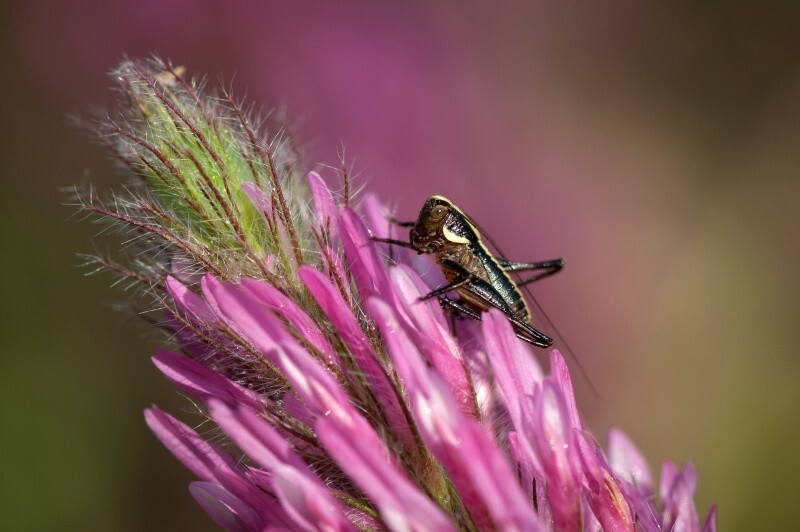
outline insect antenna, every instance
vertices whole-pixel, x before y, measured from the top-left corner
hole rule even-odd
[[[537,317],[541,317],[544,323],[553,334],[559,345],[563,347],[577,366],[583,378],[589,387],[592,393],[595,398],[600,398],[599,393],[581,362],[548,315],[532,293],[527,285],[522,285],[522,279],[520,273],[509,273],[516,282],[517,286],[523,290]],[[500,258],[507,259],[507,255],[503,251],[494,239],[478,224],[470,217],[464,213],[462,213],[468,221],[471,224],[478,230],[482,238],[489,242]]]
[[[542,317],[546,326],[551,330],[558,341],[576,364],[580,372],[595,398],[600,398],[599,392],[594,385],[586,370],[579,359],[540,304],[532,294],[527,286],[522,286],[522,290],[524,291],[533,307],[535,307],[536,313]],[[519,274],[513,274],[519,280]]]

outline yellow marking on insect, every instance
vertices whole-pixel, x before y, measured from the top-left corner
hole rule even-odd
[[[481,233],[469,217],[458,207],[450,200],[443,195],[435,194],[431,198],[445,203],[454,211],[459,214],[470,227],[477,238],[476,243],[490,260],[497,266],[498,270],[502,272],[510,278],[510,274],[507,274],[495,257],[484,244]],[[445,238],[449,241],[455,243],[471,244],[469,240],[454,234],[445,227],[443,229]],[[525,298],[516,283],[512,281],[519,295],[526,314],[530,321],[531,313],[530,308]]]
[[[458,235],[454,233],[446,226],[442,228],[443,230],[443,236],[450,242],[460,244],[468,244],[471,242],[466,238]]]

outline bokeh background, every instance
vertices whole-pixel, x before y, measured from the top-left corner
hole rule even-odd
[[[239,2],[142,0],[135,2],[3,2],[0,161],[2,168],[2,318],[0,322],[0,530],[164,530],[213,529],[185,489],[191,477],[146,430],[141,410],[153,401],[178,415],[191,406],[158,375],[149,360],[159,338],[127,312],[114,310],[127,296],[102,277],[85,277],[75,253],[92,251],[95,226],[75,220],[64,187],[87,181],[105,191],[122,183],[103,151],[67,122],[66,114],[85,114],[114,102],[106,72],[123,58],[160,54],[261,107],[284,107],[309,151],[309,163],[337,165],[343,148],[366,188],[397,207],[399,217],[412,218],[427,194],[444,192],[478,220],[515,260],[566,257],[567,269],[533,290],[585,366],[600,394],[596,398],[576,375],[580,406],[598,436],[619,425],[638,443],[658,474],[661,460],[694,461],[701,476],[696,500],[702,515],[716,501],[722,530],[778,530],[795,521],[800,427],[798,229],[800,225],[800,9],[793,2],[675,2],[660,7],[631,1],[594,4],[468,1],[435,6],[425,2]],[[114,248],[114,239],[94,238],[97,248]]]

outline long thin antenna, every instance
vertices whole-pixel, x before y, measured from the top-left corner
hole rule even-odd
[[[599,393],[581,362],[542,307],[531,293],[527,286],[522,287],[526,293],[538,312],[543,318],[546,324],[552,331],[558,340],[563,346],[577,366],[580,372],[590,389],[595,398],[600,399]],[[519,274],[515,274],[515,277],[519,278]]]

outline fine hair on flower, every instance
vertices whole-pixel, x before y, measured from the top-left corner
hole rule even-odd
[[[188,492],[216,523],[229,530],[716,530],[716,508],[701,520],[693,502],[698,475],[693,466],[664,462],[657,483],[644,456],[621,430],[612,428],[603,447],[583,419],[575,399],[569,368],[558,350],[538,350],[550,360],[547,372],[504,314],[495,308],[481,313],[480,320],[452,320],[437,298],[422,298],[446,282],[433,257],[375,240],[399,238],[390,210],[374,194],[352,194],[347,169],[312,171],[280,115],[257,116],[224,90],[211,90],[181,69],[157,58],[123,61],[113,72],[120,106],[99,119],[78,120],[111,153],[129,181],[114,194],[82,193],[80,206],[92,220],[120,232],[123,246],[111,256],[90,256],[86,261],[121,280],[163,335],[163,346],[151,358],[157,369],[199,408],[180,420],[152,405],[144,416],[153,433],[196,477]],[[209,421],[220,430],[212,442],[193,428]]]

